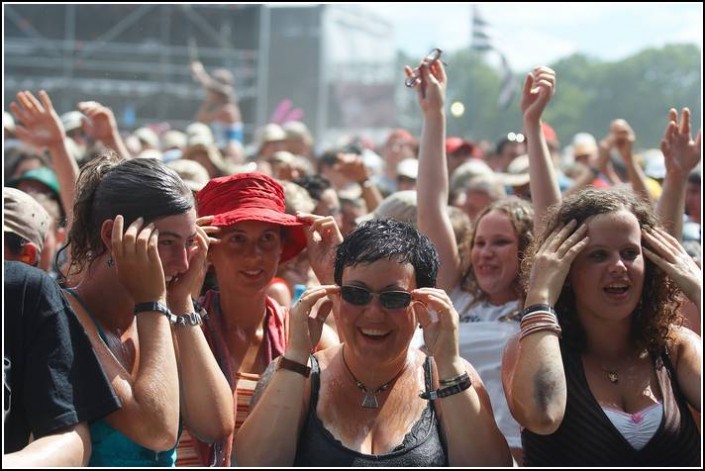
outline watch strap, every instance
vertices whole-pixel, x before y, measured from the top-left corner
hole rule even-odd
[[[277,366],[277,370],[284,369],[295,372],[305,377],[309,377],[311,370],[311,368],[304,364],[288,359],[281,355]]]
[[[179,318],[171,312],[167,306],[159,302],[145,302],[135,304],[133,312],[136,315],[143,312],[160,312],[164,314],[172,324],[176,324],[179,322]]]

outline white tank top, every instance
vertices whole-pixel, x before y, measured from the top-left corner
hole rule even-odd
[[[632,414],[614,408],[602,407],[606,415],[615,427],[632,446],[635,450],[641,450],[649,441],[654,436],[660,425],[664,414],[663,403],[659,402],[648,407],[636,413]]]

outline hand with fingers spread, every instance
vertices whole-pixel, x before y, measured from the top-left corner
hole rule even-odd
[[[642,230],[643,236],[649,247],[643,246],[644,254],[661,269],[681,288],[688,298],[700,307],[701,301],[702,279],[702,271],[693,259],[676,239],[661,228],[656,227]]]
[[[302,222],[306,224],[305,231],[307,243],[309,259],[312,267],[319,281],[324,284],[331,284],[334,282],[333,277],[333,271],[336,247],[343,241],[343,239],[340,229],[332,216],[319,216],[305,213],[297,212],[297,218]]]
[[[289,343],[286,353],[287,358],[305,364],[309,355],[320,341],[324,323],[332,308],[332,301],[325,297],[331,295],[339,294],[340,288],[334,285],[323,285],[307,289],[290,310]]]
[[[145,225],[143,219],[139,218],[132,222],[123,235],[124,218],[120,214],[114,218],[112,229],[112,252],[115,262],[118,277],[122,285],[127,289],[135,303],[153,302],[158,301],[164,303],[166,299],[166,288],[164,274],[158,250],[158,242],[159,232],[152,223]]]
[[[61,146],[65,137],[65,130],[60,118],[54,108],[51,100],[46,91],[40,90],[38,100],[30,91],[22,91],[17,93],[17,102],[10,103],[10,109],[21,123],[16,125],[16,133],[19,139],[40,149]]]
[[[691,114],[689,108],[683,108],[679,121],[677,111],[673,108],[669,110],[669,121],[660,145],[660,148],[664,156],[667,175],[677,175],[685,178],[690,172],[701,161],[701,132],[699,130],[694,140],[691,135]]]
[[[522,93],[521,102],[521,108],[525,121],[537,122],[540,120],[545,108],[555,93],[556,79],[555,71],[544,66],[534,68],[532,72],[527,75]]]
[[[423,330],[425,347],[430,355],[434,356],[437,363],[450,364],[459,359],[458,338],[458,315],[450,299],[445,291],[437,288],[420,288],[412,291],[413,299],[417,302],[414,307],[419,324]]]
[[[536,253],[531,272],[526,304],[546,303],[551,306],[555,304],[560,295],[570,268],[577,255],[586,247],[589,241],[587,234],[587,227],[585,223],[576,229],[577,222],[573,220],[566,225],[557,227],[549,236]]]

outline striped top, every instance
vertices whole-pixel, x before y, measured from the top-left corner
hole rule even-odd
[[[666,353],[653,362],[663,399],[663,415],[657,431],[643,448],[636,450],[614,426],[590,391],[584,372],[580,353],[569,349],[561,345],[567,386],[567,398],[565,415],[557,431],[550,435],[538,435],[526,429],[522,430],[522,441],[524,449],[524,465],[538,467],[633,467],[700,466],[701,443],[700,434],[684,397],[678,386],[674,370]]]
[[[176,466],[230,466],[235,464],[235,460],[232,456],[232,448],[234,435],[239,429],[249,413],[249,404],[261,374],[239,372],[233,363],[230,352],[222,333],[222,315],[220,311],[219,292],[209,291],[200,302],[210,315],[203,325],[204,333],[215,358],[231,387],[235,403],[235,428],[232,434],[224,440],[211,444],[204,443],[193,438],[185,427],[177,448],[177,459]],[[288,323],[288,311],[271,298],[266,297],[266,316],[264,322],[264,338],[261,346],[267,364],[284,353],[287,339]]]
[[[248,415],[250,410],[250,402],[255,390],[260,375],[245,373],[236,373],[237,385],[234,392],[235,412],[235,435]],[[200,457],[205,456],[210,447],[203,445],[192,437],[186,428],[184,428],[177,449],[177,456],[176,467],[199,467],[203,466],[208,462]],[[227,462],[222,465],[229,465]]]

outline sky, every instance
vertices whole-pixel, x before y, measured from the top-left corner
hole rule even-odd
[[[607,61],[618,61],[648,47],[658,47],[672,43],[696,43],[702,48],[703,24],[703,3],[628,4],[624,3],[532,3],[528,4],[508,3],[479,4],[478,7],[483,17],[492,27],[493,36],[515,72],[526,72],[536,65],[548,64],[577,52]],[[413,4],[367,3],[361,6],[388,21],[394,26],[397,48],[420,59],[436,46],[448,52],[470,46],[472,7],[470,3],[455,3]]]

